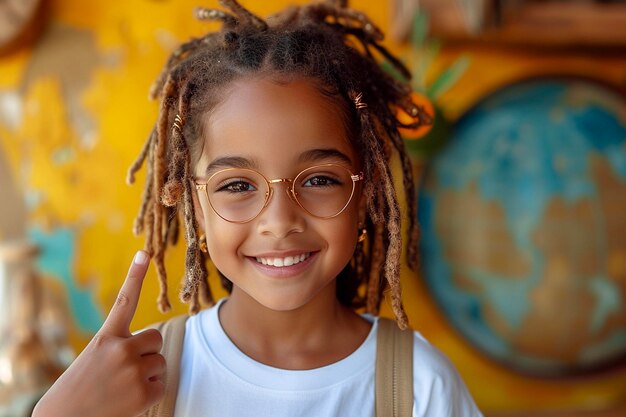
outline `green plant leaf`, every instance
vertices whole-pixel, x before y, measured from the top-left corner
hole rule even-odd
[[[419,48],[425,44],[428,32],[429,26],[428,22],[428,18],[426,14],[418,9],[415,13],[413,17],[413,22],[410,41],[412,45]]]
[[[380,68],[384,71],[397,81],[404,82],[405,80],[403,76],[391,63],[387,61],[384,61],[380,63]]]
[[[441,73],[433,83],[427,90],[427,94],[431,99],[436,100],[459,80],[469,66],[470,62],[469,56],[463,55]]]
[[[428,71],[440,50],[440,42],[431,39],[422,49],[412,49],[411,54],[412,74],[413,78],[412,87],[417,90],[426,93],[426,82]]]

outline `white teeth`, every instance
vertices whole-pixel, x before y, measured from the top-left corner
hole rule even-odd
[[[303,261],[309,257],[311,253],[305,253],[303,254],[294,256],[290,256],[283,258],[270,258],[256,257],[256,261],[264,265],[268,265],[276,267],[281,267],[294,265]]]

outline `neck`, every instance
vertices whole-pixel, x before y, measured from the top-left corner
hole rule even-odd
[[[235,286],[231,295],[221,308],[219,314],[221,324],[228,336],[240,350],[252,358],[268,365],[288,369],[309,369],[326,365],[341,359],[354,351],[365,340],[371,325],[350,309],[340,304],[335,295],[335,285],[330,285],[304,306],[288,311],[278,311],[267,308]]]

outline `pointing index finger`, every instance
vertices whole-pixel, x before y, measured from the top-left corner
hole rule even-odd
[[[132,320],[135,314],[143,282],[149,263],[149,256],[146,251],[140,250],[136,254],[130,267],[126,278],[119,292],[116,300],[103,326],[103,330],[116,335],[123,336],[130,336],[129,328]]]

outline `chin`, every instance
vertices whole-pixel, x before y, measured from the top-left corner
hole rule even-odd
[[[294,300],[293,297],[287,297],[278,299],[274,297],[264,299],[256,298],[255,297],[255,301],[261,306],[269,310],[276,312],[289,312],[297,310],[307,305],[308,302],[300,300]]]

